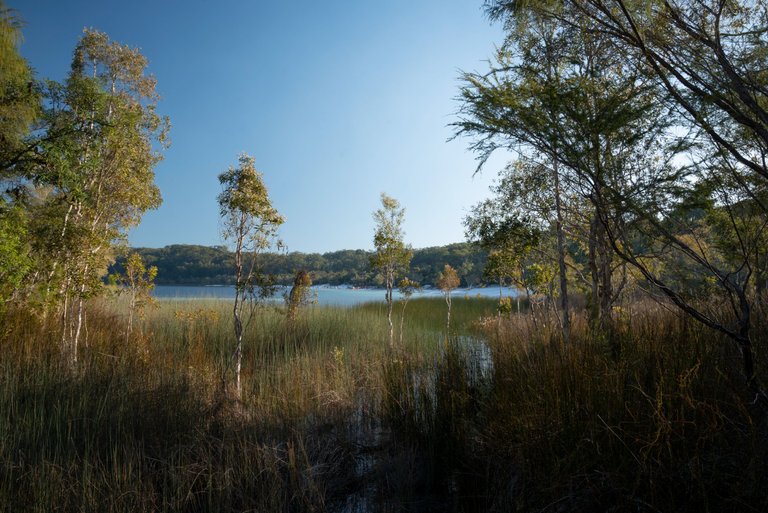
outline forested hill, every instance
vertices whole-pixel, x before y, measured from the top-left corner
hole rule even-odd
[[[147,266],[156,265],[158,269],[156,283],[162,285],[202,285],[231,284],[233,280],[233,256],[224,246],[172,245],[161,248],[134,248],[142,257]],[[262,256],[266,272],[275,275],[279,283],[287,285],[291,283],[296,270],[303,269],[309,271],[315,284],[348,284],[358,286],[376,286],[382,284],[380,276],[371,269],[369,258],[372,252],[361,250],[341,250],[322,254],[294,252],[286,254],[266,254]],[[445,264],[449,264],[458,270],[462,280],[462,287],[480,283],[486,259],[485,251],[465,242],[439,247],[415,249],[408,277],[425,285],[434,284]],[[119,259],[110,272],[121,271],[124,259]]]

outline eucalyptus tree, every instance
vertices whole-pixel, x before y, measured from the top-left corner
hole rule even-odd
[[[124,294],[128,296],[128,318],[125,335],[127,343],[133,332],[133,326],[135,317],[143,318],[146,307],[154,304],[156,300],[151,296],[155,286],[154,281],[157,275],[158,270],[156,266],[147,267],[139,252],[132,252],[126,260],[124,272],[110,276],[110,280],[120,287],[119,294]]]
[[[403,277],[398,284],[398,289],[402,298],[401,300],[402,306],[400,324],[400,334],[399,339],[402,347],[403,342],[403,330],[406,306],[413,294],[421,290],[421,286],[419,283],[409,279],[408,277]]]
[[[235,339],[235,346],[231,356],[226,365],[222,378],[222,386],[226,386],[227,375],[231,366],[234,366],[236,395],[242,397],[241,376],[244,326],[252,319],[258,301],[272,295],[274,291],[274,283],[270,276],[264,271],[260,257],[265,252],[271,249],[283,247],[278,237],[279,227],[284,223],[284,219],[272,205],[263,177],[256,169],[253,157],[246,154],[240,154],[238,167],[231,167],[218,177],[223,190],[218,196],[223,238],[233,243],[235,286],[235,297],[233,305],[233,323]]]
[[[451,297],[452,291],[458,287],[460,283],[460,279],[455,269],[448,264],[445,264],[443,271],[439,273],[436,284],[443,294],[447,305],[446,332],[449,332],[450,326],[452,302]]]
[[[154,181],[154,167],[161,159],[159,149],[165,146],[169,121],[156,113],[158,97],[155,78],[146,73],[147,61],[139,50],[111,41],[105,33],[86,29],[75,49],[70,72],[65,84],[47,83],[43,131],[47,133],[37,144],[36,151],[40,157],[26,175],[37,188],[40,204],[36,212],[33,251],[40,269],[36,280],[47,293],[44,299],[58,306],[61,320],[63,348],[73,363],[77,362],[78,344],[85,316],[85,301],[101,290],[101,278],[113,256],[112,247],[126,238],[128,229],[138,224],[144,212],[160,205],[160,193]]]
[[[389,329],[390,346],[394,345],[392,320],[393,300],[393,291],[398,275],[407,272],[413,254],[409,246],[404,243],[404,232],[402,226],[404,220],[405,210],[396,199],[382,193],[381,198],[382,207],[373,213],[373,218],[375,223],[374,240],[375,251],[371,258],[371,265],[383,275],[386,290],[385,297],[387,305],[387,318]]]
[[[310,302],[310,297],[312,280],[309,272],[303,269],[299,269],[295,274],[293,284],[289,292],[285,294],[284,298],[287,306],[287,318],[289,322],[295,321],[300,308]]]

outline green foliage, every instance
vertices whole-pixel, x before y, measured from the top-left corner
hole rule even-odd
[[[235,239],[238,235],[241,227],[248,236],[248,247],[257,250],[262,250],[270,247],[278,227],[285,221],[272,206],[261,174],[256,171],[253,157],[243,154],[238,157],[239,166],[230,168],[219,176],[219,181],[224,189],[218,197],[221,217],[226,221],[223,233],[225,239]]]
[[[375,224],[374,241],[375,252],[371,259],[371,266],[383,274],[386,286],[389,292],[394,285],[396,276],[408,269],[412,256],[412,251],[405,245],[402,224],[404,220],[405,209],[401,207],[398,201],[382,192],[381,197],[382,208],[374,212],[373,216]]]
[[[404,218],[405,209],[401,207],[398,201],[382,192],[381,196],[382,208],[374,212],[373,217],[375,222],[374,241],[375,251],[371,258],[371,266],[382,275],[384,286],[386,290],[385,297],[388,309],[387,316],[390,338],[390,346],[394,340],[394,328],[392,319],[393,297],[393,291],[398,275],[407,272],[412,258],[412,251],[405,244],[403,240],[404,236],[402,225]]]
[[[502,315],[510,314],[512,311],[512,301],[510,297],[503,297],[499,299],[498,308],[498,313]]]
[[[562,2],[486,2],[491,17],[503,20],[508,34],[490,73],[465,73],[458,133],[471,135],[482,162],[497,148],[511,148],[534,160],[543,155],[560,163],[565,174],[562,184],[590,202],[593,211],[586,248],[591,278],[592,316],[602,330],[610,331],[612,306],[630,278],[638,279],[668,297],[683,313],[729,336],[743,354],[745,382],[768,409],[768,393],[755,381],[751,340],[752,317],[766,283],[763,230],[768,212],[764,199],[768,174],[765,156],[768,143],[765,64],[768,57],[764,34],[765,5],[761,2],[616,2],[612,0],[568,1]],[[703,294],[714,294],[731,309],[701,310],[697,300]],[[620,266],[613,265],[615,255],[624,263]],[[613,277],[620,267],[619,284]]]
[[[451,310],[452,306],[451,295],[452,291],[458,287],[460,283],[460,280],[458,274],[455,269],[448,264],[446,264],[443,271],[439,274],[435,285],[443,292],[447,306],[446,330],[450,329]]]
[[[476,205],[464,221],[467,237],[488,252],[488,258],[482,274],[489,282],[504,285],[510,281],[524,290],[533,290],[532,265],[538,265],[535,258],[546,259],[538,252],[546,234],[537,222],[518,205],[516,200],[512,200],[511,193],[517,187],[511,187],[507,176],[502,184],[494,188],[495,196]]]
[[[420,284],[412,280],[407,277],[404,277],[399,281],[398,286],[398,290],[406,301],[416,292],[422,289]]]
[[[292,288],[289,292],[285,294],[285,300],[287,308],[287,315],[290,320],[295,320],[298,313],[299,308],[308,304],[311,300],[310,296],[311,292],[310,288],[312,284],[311,275],[305,270],[301,269],[296,272]]]
[[[126,262],[125,275],[116,275],[114,280],[116,284],[130,290],[140,294],[146,299],[150,297],[151,292],[154,288],[154,281],[157,275],[158,270],[156,266],[151,266],[147,268],[140,254],[136,252],[132,252]]]
[[[223,189],[218,198],[222,223],[222,236],[234,244],[235,285],[239,294],[256,295],[264,297],[271,294],[271,281],[264,271],[258,256],[267,249],[281,246],[281,242],[277,239],[279,228],[285,220],[272,205],[262,175],[256,171],[253,157],[243,154],[239,158],[239,164],[218,176]]]
[[[459,286],[460,282],[459,276],[455,269],[448,264],[446,264],[443,271],[439,275],[435,285],[445,294],[448,295]]]
[[[232,363],[234,367],[236,393],[239,398],[242,392],[241,375],[244,327],[252,320],[258,300],[271,296],[274,292],[273,278],[264,272],[260,256],[262,252],[275,246],[279,248],[283,245],[277,238],[278,230],[285,220],[272,205],[262,175],[256,171],[253,157],[241,153],[238,165],[219,175],[219,180],[223,188],[218,198],[222,223],[222,236],[234,244],[234,262],[235,294],[233,312],[235,343],[231,359],[224,368],[222,384],[226,386],[227,374]],[[249,310],[245,319],[244,314],[246,304]]]
[[[32,262],[29,256],[28,234],[26,214],[24,210],[18,206],[5,204],[0,198],[0,310],[2,310],[5,303],[11,300],[21,287],[22,282],[26,277],[32,266]]]
[[[128,295],[129,309],[126,338],[129,338],[133,330],[134,319],[137,315],[140,320],[144,318],[145,309],[156,304],[152,292],[155,286],[154,281],[157,275],[158,269],[154,265],[147,268],[139,253],[132,252],[127,260],[124,274],[116,274],[110,275],[110,281],[120,287],[118,294]]]
[[[0,178],[6,178],[31,153],[26,141],[33,123],[40,114],[40,96],[35,84],[32,70],[27,62],[18,51],[22,39],[21,32],[22,23],[15,11],[5,6],[4,2],[0,2]]]
[[[147,61],[138,50],[112,41],[103,33],[86,28],[75,49],[70,70],[65,83],[34,84],[29,66],[17,53],[20,25],[14,13],[0,4],[0,154],[3,184],[1,217],[3,261],[14,265],[14,272],[2,271],[0,282],[4,301],[9,287],[17,289],[14,300],[29,306],[42,305],[43,315],[55,308],[59,317],[62,348],[76,364],[78,340],[82,331],[85,314],[85,301],[101,293],[102,279],[119,243],[124,242],[129,229],[137,225],[144,213],[160,204],[160,193],[154,182],[154,166],[162,159],[158,149],[166,144],[168,121],[156,113],[155,79],[146,73]],[[40,108],[40,90],[45,98],[44,110]]]

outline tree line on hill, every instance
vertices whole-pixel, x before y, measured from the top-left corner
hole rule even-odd
[[[379,287],[383,285],[383,278],[380,272],[371,266],[372,251],[358,250],[340,250],[321,254],[296,252],[284,253],[271,252],[260,255],[263,271],[273,276],[278,284],[287,286],[293,284],[295,273],[299,270],[307,270],[314,284],[347,285],[362,287]],[[147,266],[155,266],[158,270],[155,283],[159,285],[233,285],[233,254],[224,246],[170,245],[162,248],[135,248],[131,251],[139,254]],[[466,243],[457,243],[448,245],[414,250],[409,272],[409,278],[424,285],[434,285],[445,264],[449,264],[459,272],[462,288],[486,284],[483,272],[486,264],[487,253],[477,245]],[[120,257],[110,268],[110,273],[124,273],[126,257]]]

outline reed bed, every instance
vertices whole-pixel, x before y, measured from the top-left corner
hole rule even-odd
[[[103,301],[89,305],[87,340],[76,368],[61,362],[56,326],[22,310],[5,312],[0,334],[0,511],[217,512],[244,511],[765,511],[768,507],[768,424],[741,382],[737,352],[723,338],[655,304],[638,303],[618,313],[612,341],[592,331],[584,317],[576,315],[571,344],[562,344],[556,317],[541,315],[535,324],[527,313],[495,317],[495,300],[457,297],[453,300],[452,331],[445,333],[445,303],[439,299],[415,299],[407,304],[402,345],[399,341],[399,318],[395,317],[395,344],[391,347],[382,304],[369,304],[351,308],[309,307],[293,323],[275,306],[259,308],[246,328],[242,397],[235,399],[221,383],[232,348],[231,304],[225,301],[168,301],[149,311],[130,337],[126,339],[124,304]],[[760,378],[766,379],[766,335],[755,333]]]

